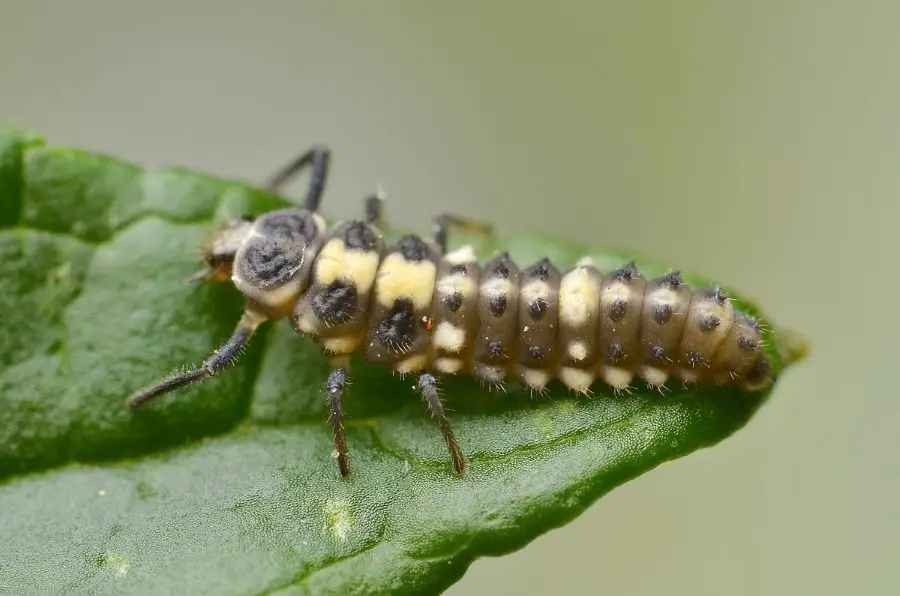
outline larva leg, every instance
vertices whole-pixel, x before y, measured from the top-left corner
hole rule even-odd
[[[384,193],[380,190],[364,198],[364,213],[366,223],[373,225],[380,228],[383,220]]]
[[[194,382],[202,381],[215,375],[226,366],[235,363],[248,344],[258,327],[267,320],[264,316],[249,310],[244,312],[231,337],[218,348],[201,366],[166,378],[131,395],[126,401],[127,406],[134,409],[153,399]]]
[[[428,373],[420,375],[418,382],[418,387],[432,414],[436,418],[449,451],[454,472],[461,475],[465,472],[467,465],[466,459],[462,453],[460,445],[452,429],[450,422],[445,413],[438,390],[436,378]]]
[[[314,146],[302,154],[272,175],[264,187],[271,192],[277,192],[288,182],[305,168],[310,165],[312,169],[303,206],[310,211],[314,212],[318,210],[327,178],[330,160],[330,150],[323,146]]]
[[[331,372],[326,384],[326,389],[328,396],[328,405],[334,440],[334,450],[341,475],[346,476],[349,472],[348,452],[345,439],[342,421],[342,401],[343,391],[346,384],[346,372],[344,368],[336,367]]]
[[[433,221],[433,239],[441,248],[445,254],[447,250],[447,240],[449,229],[453,228],[464,233],[481,236],[489,236],[493,234],[493,226],[489,223],[449,214],[444,213],[437,216]]]

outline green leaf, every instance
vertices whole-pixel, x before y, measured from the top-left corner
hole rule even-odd
[[[2,128],[0,135],[0,515],[0,587],[5,593],[152,593],[281,594],[415,593],[440,591],[459,578],[475,557],[511,552],[552,528],[568,522],[610,489],[664,462],[716,443],[743,426],[771,393],[700,387],[663,396],[645,389],[617,397],[600,384],[593,399],[575,398],[557,384],[548,398],[532,398],[525,392],[489,393],[467,378],[443,384],[458,435],[472,464],[465,478],[453,478],[440,434],[407,380],[356,361],[345,407],[353,473],[341,479],[334,464],[321,387],[329,369],[313,343],[295,334],[285,321],[265,327],[238,365],[214,380],[166,398],[134,414],[122,402],[131,391],[184,364],[195,363],[228,336],[241,311],[241,299],[229,285],[188,285],[202,241],[220,220],[242,212],[257,213],[283,204],[281,199],[247,186],[176,168],[148,169],[84,151],[46,146],[34,136]],[[565,267],[587,252],[607,271],[631,257],[531,235],[515,235],[476,245],[481,257],[502,245],[522,264],[546,255]],[[802,354],[802,346],[780,330],[766,332],[775,377]],[[666,265],[638,260],[648,276],[664,272]],[[754,305],[739,300],[741,308],[760,314]]]

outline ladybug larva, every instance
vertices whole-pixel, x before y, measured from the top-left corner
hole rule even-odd
[[[180,387],[209,378],[236,361],[262,323],[288,317],[295,330],[318,341],[333,369],[325,383],[339,472],[344,476],[350,471],[342,421],[342,401],[351,354],[360,353],[365,360],[417,378],[416,387],[439,424],[455,473],[463,474],[467,464],[438,394],[439,376],[469,374],[488,386],[501,387],[506,380],[514,378],[533,391],[544,392],[553,377],[575,391],[586,395],[598,377],[616,391],[627,391],[637,376],[660,390],[671,377],[686,383],[736,384],[748,390],[760,389],[771,380],[760,327],[754,318],[736,309],[719,287],[690,289],[676,270],[647,281],[633,262],[603,274],[586,258],[564,272],[545,259],[521,269],[504,251],[480,266],[471,245],[447,252],[447,233],[453,227],[489,234],[491,226],[451,215],[438,216],[430,238],[407,235],[388,247],[380,230],[382,198],[379,193],[364,199],[364,218],[339,223],[329,229],[317,212],[328,172],[330,151],[320,146],[307,151],[272,177],[267,188],[274,192],[301,170],[312,168],[303,208],[282,209],[232,221],[210,237],[204,250],[206,267],[194,280],[231,281],[246,298],[246,307],[231,337],[198,367],[164,379],[131,395],[126,402],[132,409]]]

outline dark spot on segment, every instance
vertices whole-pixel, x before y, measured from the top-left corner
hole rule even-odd
[[[758,349],[760,344],[759,340],[755,338],[744,336],[739,336],[737,340],[737,344],[740,350],[745,352],[749,352],[754,351]]]
[[[687,354],[688,358],[688,362],[690,363],[691,367],[703,367],[708,366],[708,362],[704,355],[699,352],[694,351]]]
[[[495,317],[499,317],[503,315],[506,310],[507,306],[507,297],[504,295],[499,295],[494,297],[490,300],[489,307],[491,312]]]
[[[541,347],[537,345],[531,345],[527,348],[527,352],[530,357],[536,360],[542,360],[545,358],[546,354],[545,350]]]
[[[459,274],[466,276],[468,275],[467,266],[466,264],[455,264],[450,267],[449,272],[450,275]]]
[[[631,261],[618,269],[612,272],[611,276],[614,281],[623,282],[628,282],[632,280],[632,278],[637,277],[638,273],[635,261]]]
[[[652,356],[655,360],[660,360],[660,361],[665,359],[665,350],[662,346],[656,345],[650,346],[650,352]]]
[[[369,225],[362,221],[356,220],[352,220],[341,225],[335,230],[335,235],[343,240],[348,249],[352,249],[366,251],[374,251],[378,244],[378,238]]]
[[[548,258],[545,257],[530,267],[524,272],[524,276],[529,279],[537,279],[543,281],[547,280],[551,272],[555,270],[555,268],[550,262]]]
[[[703,317],[699,322],[699,327],[702,332],[708,333],[720,326],[721,321],[717,316],[709,314]]]
[[[417,319],[414,312],[412,301],[405,296],[396,300],[390,314],[376,328],[375,335],[378,340],[395,351],[402,351],[408,348],[412,344],[417,323]]]
[[[494,341],[489,343],[487,347],[489,355],[494,358],[500,358],[503,354],[503,350],[501,341]]]
[[[508,252],[502,252],[489,262],[484,271],[485,277],[492,277],[505,279],[509,278],[511,261]]]
[[[666,324],[671,318],[673,314],[673,307],[669,304],[663,304],[656,307],[654,314],[654,320],[657,324],[662,325]]]
[[[625,357],[625,352],[621,344],[615,343],[609,345],[607,351],[609,360],[615,362]]]
[[[668,287],[671,290],[675,290],[684,283],[682,276],[680,271],[675,270],[668,273],[661,278],[661,285]]]
[[[542,319],[549,307],[549,302],[542,298],[536,298],[529,303],[529,310],[532,320],[536,321]]]
[[[426,242],[417,236],[413,235],[407,235],[399,240],[395,246],[395,250],[401,254],[407,261],[414,262],[421,262],[429,259],[431,255],[431,251]]]
[[[704,288],[697,290],[701,295],[707,298],[714,300],[717,304],[723,305],[727,298],[726,294],[718,287]]]
[[[443,299],[445,305],[450,312],[457,312],[461,306],[463,301],[463,296],[458,292],[454,292]]]
[[[627,303],[623,300],[617,299],[612,302],[608,308],[608,316],[612,321],[617,322],[621,320],[625,316],[627,309]]]
[[[311,305],[314,313],[327,325],[342,325],[352,318],[357,309],[357,290],[355,284],[345,282],[339,279],[334,281],[323,291],[315,295]]]

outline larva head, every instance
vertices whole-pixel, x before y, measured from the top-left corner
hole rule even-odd
[[[248,236],[254,220],[253,216],[245,216],[232,220],[209,236],[206,241],[203,250],[203,259],[207,269],[199,273],[194,279],[199,280],[203,279],[220,282],[226,281],[231,278],[233,265],[236,254]]]
[[[320,245],[325,223],[321,217],[304,209],[286,209],[267,213],[253,222],[244,242],[236,254],[232,274],[232,280],[237,288],[271,319],[278,319],[290,313],[299,296],[305,291],[313,258]]]

